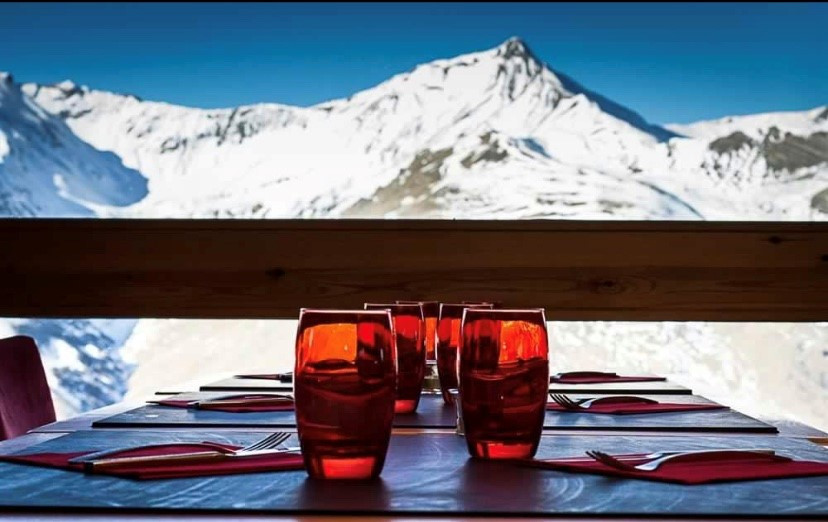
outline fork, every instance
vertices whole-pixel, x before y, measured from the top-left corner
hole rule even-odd
[[[642,397],[630,396],[622,396],[600,397],[595,398],[574,400],[564,394],[553,393],[548,393],[554,402],[566,409],[573,410],[581,410],[590,408],[597,400],[612,399],[633,399],[637,402],[644,403],[658,403],[656,401]]]
[[[585,407],[581,404],[585,402],[584,400],[576,401],[564,394],[550,393],[549,394],[553,401],[562,407],[566,409],[574,410],[585,409]]]
[[[85,470],[90,471],[105,469],[115,469],[119,467],[146,463],[163,462],[180,463],[196,461],[243,457],[261,454],[285,451],[275,449],[292,435],[286,432],[275,432],[265,438],[238,450],[233,451],[229,453],[215,450],[211,451],[186,453],[173,455],[158,455],[114,458],[88,461],[84,462]]]
[[[640,458],[653,458],[654,460],[634,466],[627,463],[618,458],[603,452],[591,450],[586,452],[587,455],[595,460],[613,468],[625,471],[654,471],[660,467],[663,463],[676,458],[690,455],[705,454],[728,453],[736,452],[775,456],[775,451],[767,449],[717,449],[715,450],[704,450],[677,452],[663,452],[646,455]]]
[[[137,449],[144,449],[156,447],[179,445],[184,446],[193,445],[193,442],[178,441],[178,442],[116,448],[83,455],[69,460],[70,463],[77,463],[95,460],[117,453],[121,453]],[[276,432],[263,439],[245,448],[238,450],[239,452],[251,449],[259,449],[255,447],[261,445],[268,445],[279,436],[285,436],[282,442],[288,438],[291,434],[284,432]],[[201,444],[223,449],[221,446],[213,443],[203,442]]]
[[[265,450],[269,450],[277,448],[280,444],[288,439],[292,434],[285,432],[275,432],[261,440],[232,453],[233,456],[241,456]]]

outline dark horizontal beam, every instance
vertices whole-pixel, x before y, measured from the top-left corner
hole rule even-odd
[[[515,221],[281,220],[0,220],[0,315],[19,317],[176,317],[209,318],[297,317],[299,307],[360,307],[363,302],[405,298],[431,298],[446,301],[489,299],[515,306],[544,306],[550,319],[619,320],[828,321],[828,223]]]

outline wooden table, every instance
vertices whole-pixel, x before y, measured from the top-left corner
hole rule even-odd
[[[70,433],[88,433],[92,436],[104,437],[110,430],[91,428],[93,422],[140,406],[143,402],[133,401],[121,403],[87,413],[74,418],[41,427],[22,437],[0,443],[0,454],[22,451],[35,445],[56,439]],[[25,512],[9,512],[0,507],[0,521],[13,520],[107,520],[115,518],[123,520],[160,520],[170,518],[178,520],[205,520],[227,519],[228,513],[150,513],[132,510],[112,510],[105,513],[70,513],[65,510],[29,509]],[[596,431],[546,430],[543,439],[552,445],[546,445],[548,451],[560,444],[574,444],[580,441],[588,441],[588,445],[605,444],[609,437],[618,437],[630,441],[650,440],[654,437],[669,441],[668,436],[677,441],[695,440],[700,442],[708,435],[687,433],[618,431],[608,432]],[[726,444],[728,440],[741,441],[745,438],[759,442],[775,437],[779,439],[795,439],[797,444],[809,441],[828,446],[828,435],[808,427],[790,422],[775,424],[780,430],[780,435],[774,436],[755,434],[715,434],[720,443]],[[403,514],[393,514],[358,516],[327,516],[306,514],[301,516],[280,514],[246,513],[233,511],[232,518],[242,520],[309,521],[320,520],[351,520],[396,521],[419,520],[423,517]],[[443,436],[449,442],[462,440],[450,429],[423,429],[401,428],[394,431],[396,438],[409,436],[424,437]],[[547,513],[542,516],[559,520],[625,520],[616,516],[607,516],[602,514],[552,517]],[[167,436],[179,436],[183,433],[203,435],[203,430],[186,430],[171,428],[158,428],[145,431]],[[209,428],[210,433],[224,434],[229,437],[238,431],[231,428]],[[246,428],[245,432],[254,438],[261,437],[254,434],[273,430],[265,428]],[[446,517],[437,515],[437,519],[429,516],[429,520],[470,520],[468,516]],[[689,517],[670,518],[669,516],[658,520],[709,520],[704,517]],[[743,520],[766,520],[758,515]],[[497,516],[498,520],[516,520],[517,518]],[[282,431],[294,431],[289,427]]]

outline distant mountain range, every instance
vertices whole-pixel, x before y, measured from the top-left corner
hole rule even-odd
[[[301,218],[322,217],[405,217],[491,219],[778,220],[825,220],[828,216],[828,106],[802,111],[731,117],[685,125],[654,126],[631,110],[589,90],[540,61],[520,39],[512,38],[493,49],[424,64],[350,97],[303,108],[268,103],[213,111],[140,100],[135,96],[96,90],[67,81],[52,85],[15,82],[9,73],[0,73],[0,216]],[[83,410],[119,399],[132,369],[119,352],[135,321],[81,321],[0,320],[0,330],[35,335],[52,369],[53,384],[72,410]]]
[[[193,109],[82,87],[68,81],[54,85],[16,84],[5,74],[0,84],[0,148],[0,214],[25,216],[94,215],[105,217],[364,217],[614,219],[807,220],[828,217],[828,106],[802,112],[774,113],[663,127],[648,123],[633,111],[592,92],[541,62],[520,39],[513,38],[490,50],[427,63],[353,96],[305,108],[268,104],[216,110]]]

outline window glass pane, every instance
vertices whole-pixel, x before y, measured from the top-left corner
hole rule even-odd
[[[825,221],[828,217],[828,68],[820,66],[827,51],[826,4],[680,4],[603,6],[599,24],[592,6],[497,4],[478,5],[314,6],[204,4],[196,11],[171,4],[62,6],[0,6],[0,47],[11,49],[0,73],[0,217],[303,219],[307,218]],[[668,374],[751,414],[793,418],[828,429],[827,323],[667,323],[571,322],[550,324],[553,369],[607,368]],[[61,417],[211,375],[290,367],[295,324],[289,321],[0,319],[0,337],[20,332],[38,339]],[[81,61],[66,61],[68,40]],[[518,35],[504,40],[505,19]],[[405,20],[405,36],[395,30]],[[301,27],[300,36],[285,27]]]

